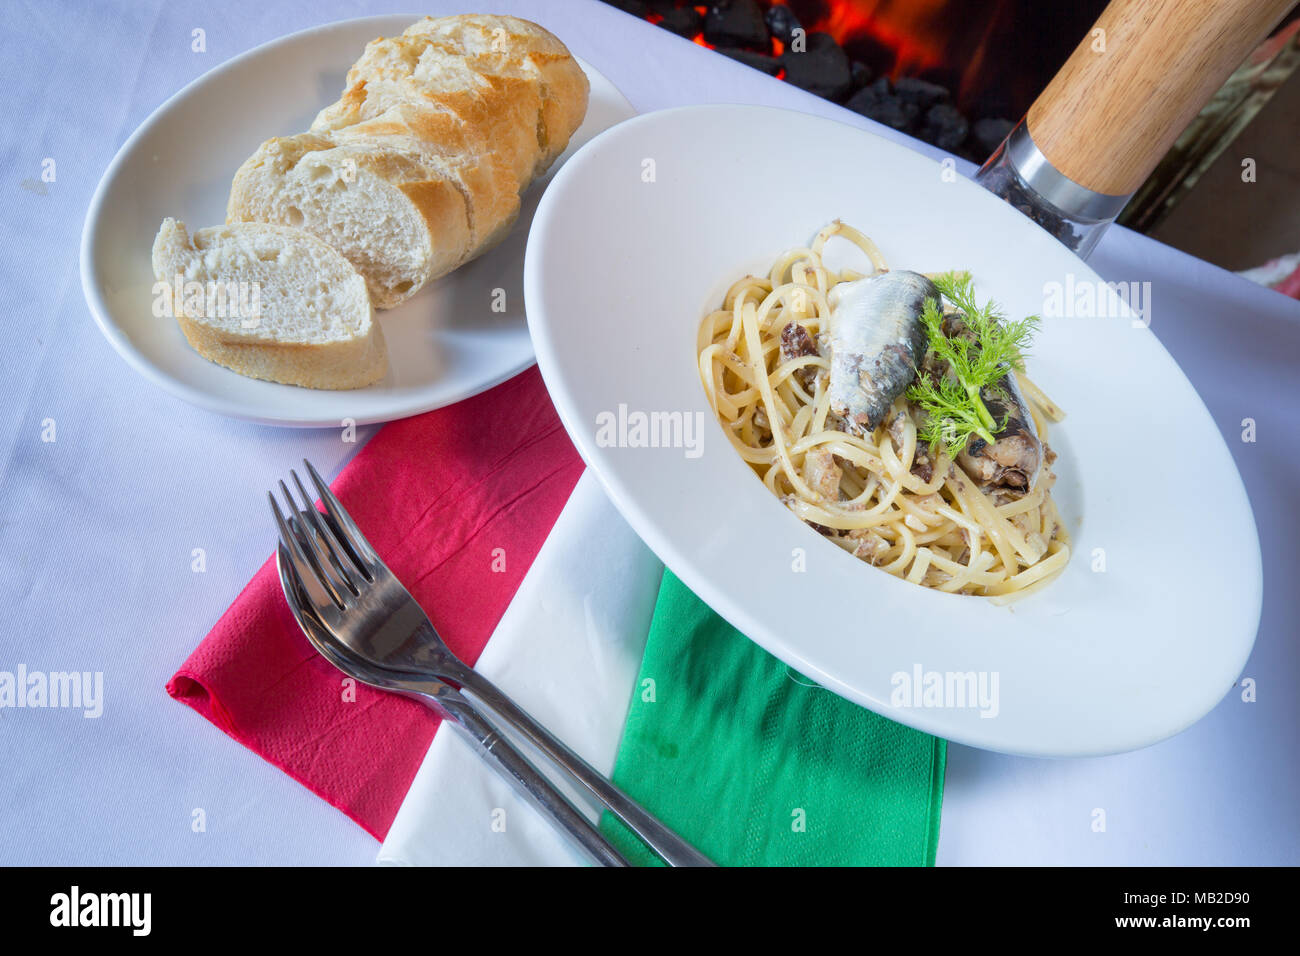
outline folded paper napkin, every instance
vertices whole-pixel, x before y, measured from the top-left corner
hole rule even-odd
[[[896,725],[814,686],[745,639],[665,571],[656,603],[646,585],[660,566],[612,510],[590,477],[570,498],[583,466],[560,424],[535,368],[500,386],[463,403],[385,426],[357,455],[331,486],[380,553],[430,615],[449,646],[474,663],[509,605],[500,652],[484,657],[485,670],[607,771],[629,694],[633,699],[616,761],[615,780],[723,864],[933,863],[946,752],[942,741]],[[403,824],[381,851],[382,863],[447,862],[448,845],[462,848],[451,862],[574,863],[581,859],[522,804],[508,814],[511,827],[488,826],[516,797],[454,736],[429,749],[439,720],[422,705],[360,686],[351,689],[303,638],[281,594],[273,560],[267,562],[169,683],[167,691],[383,839],[401,806]],[[606,818],[601,824],[635,862],[654,862],[632,835]],[[653,603],[654,616],[635,688],[636,658]],[[547,540],[562,508],[568,517]],[[447,842],[449,825],[466,832]]]
[[[720,865],[933,865],[937,845],[946,754],[946,742],[887,720],[817,686],[753,644],[711,610],[666,570],[614,772],[614,781]],[[606,813],[601,827],[634,863],[658,862],[623,825]]]
[[[612,506],[592,475],[584,473],[476,666],[603,773],[612,774],[618,759],[618,781],[724,863],[932,863],[938,828],[945,743],[879,717],[810,684],[727,626],[659,563]],[[584,865],[585,858],[487,766],[458,734],[437,735],[379,853],[378,862],[391,865]],[[638,841],[606,820],[605,829],[636,862],[653,862]]]
[[[582,472],[583,465],[560,423],[535,366],[496,388],[455,405],[386,425],[355,457],[331,486],[367,537],[429,615],[446,643],[471,664],[483,649]],[[384,837],[434,736],[439,719],[418,703],[361,686],[348,688],[342,675],[318,655],[302,635],[282,595],[273,558],[264,565],[168,684],[168,692],[341,810],[379,839]]]
[[[590,470],[582,476],[477,663],[477,668],[601,773],[611,774],[657,597],[663,566],[612,506]],[[385,865],[585,866],[586,857],[480,758],[478,749],[458,734],[440,732],[430,747],[377,857]],[[596,820],[595,808],[559,778],[556,783]],[[502,732],[519,743],[518,736],[503,727]]]

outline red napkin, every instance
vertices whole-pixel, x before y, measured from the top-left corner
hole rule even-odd
[[[558,420],[536,367],[493,389],[455,405],[387,425],[370,440],[331,486],[372,544],[429,615],[444,640],[462,658],[472,663],[483,649],[580,476],[584,466]],[[346,687],[343,675],[319,657],[302,635],[282,595],[273,558],[266,562],[166,687],[169,693],[347,814],[382,841],[435,733],[439,720],[423,705],[361,686]]]

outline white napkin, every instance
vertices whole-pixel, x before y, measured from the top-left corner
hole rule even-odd
[[[612,771],[658,591],[663,566],[618,514],[589,470],[583,474],[475,667],[594,767],[607,775]],[[449,727],[440,728],[378,854],[380,865],[584,865],[587,859],[479,758],[462,736]],[[520,747],[544,771],[549,768],[534,751]]]

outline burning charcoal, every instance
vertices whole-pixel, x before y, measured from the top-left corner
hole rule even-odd
[[[1011,131],[1014,125],[1011,121],[999,118],[986,118],[975,122],[972,129],[973,139],[981,160],[994,151]]]
[[[887,92],[882,94],[878,88],[878,81],[857,90],[846,102],[845,106],[863,115],[870,115],[871,111],[878,109],[882,103],[891,98]]]
[[[957,150],[965,140],[969,129],[969,123],[956,108],[948,104],[940,103],[931,107],[926,114],[924,123],[920,131],[921,138],[930,143],[949,152]]]
[[[786,70],[785,80],[803,89],[831,100],[838,101],[848,94],[852,87],[852,76],[848,57],[836,41],[828,34],[817,32],[806,35],[806,50],[798,51],[788,48],[780,59]]]
[[[895,99],[889,99],[880,103],[876,108],[867,111],[859,110],[864,115],[876,121],[900,131],[906,132],[910,130],[915,123],[918,113],[915,105]]]
[[[885,42],[867,32],[859,31],[853,35],[846,48],[850,50],[853,57],[861,61],[869,67],[874,74],[881,75],[890,73],[893,69],[897,58],[897,52]]]
[[[944,87],[916,77],[902,77],[894,82],[894,92],[901,100],[914,103],[921,112],[925,112],[933,106],[940,103],[946,103],[950,97],[949,91]]]
[[[853,89],[857,90],[863,88],[871,81],[873,74],[869,66],[858,60],[854,60],[851,65],[851,76]]]
[[[766,73],[771,76],[776,76],[781,68],[781,64],[776,58],[747,50],[735,48],[720,48],[716,51],[750,67]]]
[[[767,48],[770,42],[763,13],[756,0],[720,0],[709,7],[704,24],[704,38],[714,46]]]
[[[892,93],[887,76],[881,78],[856,93],[844,104],[850,109],[878,122],[901,131],[907,131],[913,126],[919,115],[919,108],[914,103],[903,100]]]
[[[637,17],[643,19],[647,17],[649,9],[644,0],[608,0],[606,1],[618,9]]]
[[[693,38],[700,33],[704,25],[704,17],[694,7],[682,7],[666,10],[658,25],[678,35],[688,39]]]
[[[792,14],[796,16],[802,23],[814,23],[828,19],[832,12],[832,6],[840,0],[778,0],[790,9]]]
[[[789,7],[782,4],[777,4],[769,7],[765,18],[767,27],[772,36],[784,43],[788,44],[791,40],[794,29],[800,28],[800,24]]]

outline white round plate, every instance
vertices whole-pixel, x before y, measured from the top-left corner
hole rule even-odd
[[[511,377],[534,361],[523,310],[522,265],[528,225],[549,175],[526,192],[519,219],[507,240],[489,253],[430,285],[397,308],[377,313],[388,346],[390,369],[384,380],[362,390],[318,391],[249,379],[205,360],[189,347],[173,319],[153,317],[151,247],[161,220],[170,215],[193,229],[224,222],[230,182],[237,168],[266,138],[306,130],[317,112],[341,93],[346,72],[372,38],[399,34],[417,18],[410,16],[379,16],[334,23],[286,36],[253,49],[204,74],[159,107],[127,140],[108,168],[90,204],[82,238],[81,273],[86,300],[104,334],[131,366],[181,399],[222,414],[270,424],[336,426],[346,418],[359,424],[400,418],[456,402]],[[583,63],[592,87],[585,122],[551,172],[592,136],[636,113],[620,92],[589,64]]]
[[[924,589],[867,566],[804,525],[770,494],[730,446],[706,402],[696,366],[697,324],[736,277],[767,268],[781,250],[803,244],[837,216],[873,236],[892,267],[926,271],[970,269],[980,296],[996,298],[1014,316],[1043,312],[1050,282],[1074,291],[1101,280],[1082,261],[1004,202],[925,157],[850,126],[782,110],[728,106],[684,108],[641,116],[597,137],[566,164],[545,194],[534,219],[524,267],[529,322],[541,372],[571,437],[633,528],[684,583],[740,631],[822,686],[895,720],[960,743],[1023,755],[1084,755],[1128,751],[1173,735],[1205,714],[1231,689],[1252,647],[1261,608],[1261,562],[1252,512],[1225,444],[1194,389],[1148,328],[1123,307],[1109,318],[1045,318],[1029,359],[1028,372],[1069,414],[1052,430],[1058,503],[1073,536],[1074,554],[1061,578],[1012,606]],[[598,416],[657,412],[703,424],[698,447],[652,448],[598,439]],[[969,686],[984,690],[984,700],[963,700]]]

